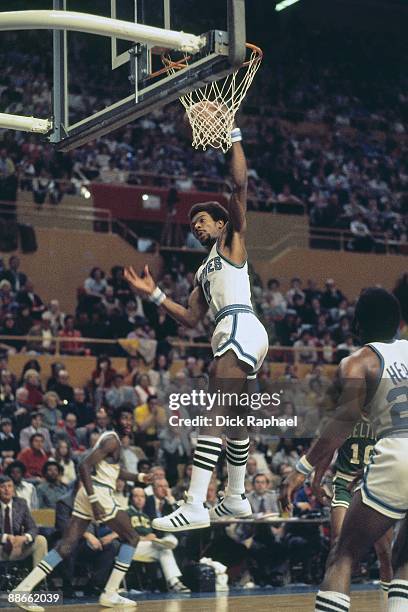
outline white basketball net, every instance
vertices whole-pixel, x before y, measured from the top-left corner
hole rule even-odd
[[[203,87],[180,97],[192,129],[193,137],[192,146],[197,149],[201,147],[204,151],[208,146],[221,149],[225,154],[232,145],[231,132],[234,126],[235,115],[252,82],[261,62],[263,54],[259,48],[251,45],[246,45],[250,52],[250,57],[240,68],[218,81],[211,82]],[[169,74],[173,74],[189,64],[187,55],[182,62],[173,62],[164,56],[163,61]]]

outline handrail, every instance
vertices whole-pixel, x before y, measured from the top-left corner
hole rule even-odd
[[[112,345],[122,344],[134,340],[129,338],[114,339],[88,338],[90,337],[53,336],[49,337],[20,335],[12,336],[4,334],[0,334],[0,345],[9,342],[25,342],[26,344],[35,343],[41,344],[45,342],[48,344],[55,345],[55,355],[60,355],[61,344],[70,344],[83,345],[87,344]],[[323,347],[318,347],[310,346],[300,347],[276,345],[269,345],[269,351],[282,353],[283,352],[293,353],[296,357],[297,353],[308,352],[323,353],[326,349]],[[169,342],[173,347],[188,348],[202,348],[211,349],[211,342],[196,342],[188,341],[176,338],[168,338]],[[334,353],[338,347],[332,347]]]

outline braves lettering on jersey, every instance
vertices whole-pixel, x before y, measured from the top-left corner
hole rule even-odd
[[[408,340],[396,340],[389,343],[383,343],[377,342],[368,344],[377,354],[381,363],[381,370],[378,385],[374,396],[365,410],[370,419],[377,436],[382,438],[391,435],[406,434],[408,437]]]
[[[247,262],[239,266],[229,261],[219,253],[217,242],[211,249],[209,254],[199,268],[196,274],[196,280],[201,286],[210,309],[215,316],[225,307],[237,304],[246,305],[251,308],[251,293]]]
[[[215,318],[216,326],[211,343],[214,356],[219,357],[229,350],[233,350],[239,359],[252,367],[253,374],[258,371],[268,351],[268,337],[265,329],[256,316],[251,303],[251,293],[247,261],[240,265],[235,264],[222,255],[216,242],[211,249],[207,257],[197,271],[195,279],[197,284],[201,285],[205,298],[211,311]]]

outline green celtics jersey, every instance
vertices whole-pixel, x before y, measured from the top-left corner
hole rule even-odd
[[[372,451],[376,441],[374,431],[370,423],[366,421],[359,421],[355,426],[351,435],[343,444],[338,451],[338,455],[334,466],[335,470],[335,475],[345,479],[345,480],[352,481],[357,473],[361,470],[369,463]]]
[[[131,505],[128,509],[128,512],[132,526],[139,536],[145,536],[153,532],[151,525],[151,521],[149,517],[141,511]]]

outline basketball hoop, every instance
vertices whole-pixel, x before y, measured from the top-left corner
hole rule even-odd
[[[235,115],[253,80],[262,60],[263,52],[259,47],[251,44],[246,44],[249,57],[240,68],[218,81],[212,82],[179,98],[184,107],[193,132],[192,146],[197,149],[201,147],[204,151],[208,146],[221,149],[225,154],[232,145],[231,132],[234,126]],[[183,59],[174,62],[169,56],[165,55],[162,60],[168,74],[173,74],[189,65],[189,56],[185,55]]]

